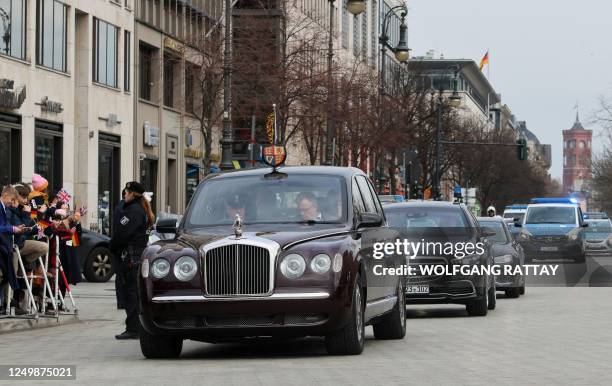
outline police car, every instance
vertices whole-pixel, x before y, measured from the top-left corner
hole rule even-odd
[[[514,225],[518,224],[522,224],[525,214],[527,210],[527,204],[516,204],[514,205],[510,205],[505,207],[503,215],[504,220],[512,237],[516,239],[520,233],[521,228]]]
[[[535,259],[570,259],[578,263],[584,262],[585,254],[584,236],[581,228],[588,226],[583,220],[582,212],[576,200],[572,198],[534,198],[528,206],[522,224],[518,240],[525,250],[526,260],[531,261]]]

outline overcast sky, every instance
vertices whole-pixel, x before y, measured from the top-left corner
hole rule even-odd
[[[612,0],[561,1],[557,0],[408,0],[409,12],[409,43],[413,56],[423,56],[428,49],[434,49],[437,58],[441,52],[447,58],[472,58],[478,63],[488,49],[490,50],[490,80],[496,90],[518,119],[527,121],[528,128],[536,134],[542,143],[552,144],[553,163],[550,174],[559,179],[562,174],[562,130],[571,128],[575,119],[575,104],[579,102],[581,119],[586,128],[594,130],[594,145],[598,142],[595,137],[600,130],[593,121],[601,95],[612,97]]]

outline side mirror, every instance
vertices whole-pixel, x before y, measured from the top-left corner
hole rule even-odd
[[[587,223],[582,223],[581,227],[585,228],[589,226],[589,224]]]
[[[156,225],[156,229],[157,233],[172,234],[176,234],[177,228],[177,220],[172,218],[168,218],[166,219],[161,219],[157,221]]]
[[[491,237],[496,235],[496,231],[493,229],[489,227],[484,227],[482,228],[481,229],[481,236],[484,237]]]
[[[361,214],[360,218],[357,223],[357,228],[363,228],[378,227],[382,225],[383,219],[381,215],[377,213],[371,212],[367,212]]]
[[[523,225],[519,222],[514,222],[514,227],[519,228],[523,227],[521,226]]]

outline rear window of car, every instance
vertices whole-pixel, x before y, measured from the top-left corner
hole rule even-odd
[[[499,222],[495,221],[479,221],[481,227],[485,227],[494,230],[496,234],[492,236],[487,237],[487,239],[494,243],[504,243],[508,242],[506,234],[503,228],[503,224]]]
[[[385,210],[389,224],[394,227],[402,228],[419,227],[423,228],[430,227],[438,227],[451,228],[458,227],[462,228],[469,227],[467,220],[460,207],[454,208],[418,207],[413,207],[391,208]]]

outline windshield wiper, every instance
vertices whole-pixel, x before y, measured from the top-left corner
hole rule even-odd
[[[300,221],[297,221],[293,223],[300,224],[305,224],[309,225],[320,224],[336,224],[339,222],[330,221],[312,220],[304,220]]]

